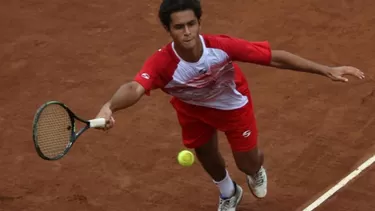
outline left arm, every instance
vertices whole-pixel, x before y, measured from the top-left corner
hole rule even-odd
[[[270,45],[267,41],[257,42],[251,42],[246,40],[224,35],[222,35],[215,38],[217,39],[215,44],[225,51],[233,61],[237,61],[269,66],[281,69],[286,69],[317,74],[325,76],[335,81],[341,81],[346,82],[349,80],[343,75],[351,75],[360,79],[364,79],[364,73],[356,68],[349,66],[331,67],[316,63],[286,51],[280,50],[275,50],[271,49]]]
[[[365,74],[356,68],[348,66],[336,67],[331,67],[320,64],[291,53],[286,51],[280,50],[271,50],[271,60],[269,66],[281,69],[286,69],[298,71],[311,73],[318,74],[328,77],[335,81],[341,81],[346,82],[349,80],[346,78],[342,75],[353,75],[363,80]]]
[[[269,66],[281,69],[286,69],[305,72],[314,73],[322,75],[327,76],[330,71],[331,68],[327,66],[319,64],[301,57],[286,51],[280,50],[271,50],[271,60]]]

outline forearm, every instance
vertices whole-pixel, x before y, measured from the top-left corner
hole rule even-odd
[[[271,66],[282,69],[287,69],[304,72],[319,74],[326,76],[330,70],[330,67],[323,65],[317,63],[301,57],[285,51],[274,50],[273,52],[272,50],[272,57]]]
[[[138,102],[141,97],[142,97],[144,92],[143,91],[136,82],[130,82],[125,84],[124,84],[116,91],[112,97],[112,98],[104,105],[109,107],[112,112],[115,112],[129,107],[133,105]]]

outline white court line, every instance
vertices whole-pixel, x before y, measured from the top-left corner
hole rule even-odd
[[[373,163],[375,162],[375,155],[374,155],[371,157],[362,164],[356,169],[338,183],[329,190],[315,201],[306,208],[302,210],[305,211],[311,211],[318,207],[320,205],[336,192],[343,187],[351,180],[355,178],[357,176],[364,170],[368,167]]]

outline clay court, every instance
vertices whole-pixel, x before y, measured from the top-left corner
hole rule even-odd
[[[0,9],[0,89],[0,124],[4,127],[0,132],[0,211],[7,211],[118,211],[129,210],[166,211],[217,210],[218,191],[198,163],[189,168],[180,167],[176,161],[177,152],[184,148],[181,142],[180,129],[168,96],[160,91],[153,92],[151,96],[143,98],[136,106],[115,115],[117,125],[108,133],[92,130],[84,134],[62,160],[51,162],[42,160],[35,152],[32,140],[32,122],[36,109],[47,100],[58,100],[64,102],[76,113],[86,119],[93,118],[103,104],[121,84],[132,79],[147,57],[170,40],[156,18],[160,1],[74,0],[15,0],[2,2]],[[347,84],[334,82],[320,76],[245,64],[240,64],[250,82],[260,134],[260,144],[266,154],[270,194],[264,200],[257,200],[249,193],[243,174],[236,168],[226,140],[221,133],[220,146],[233,178],[245,188],[244,198],[238,210],[245,211],[301,211],[374,154],[375,126],[375,83],[372,79],[375,73],[375,35],[374,0],[315,0],[255,1],[235,0],[203,1],[203,33],[222,33],[251,40],[269,40],[274,49],[283,49],[328,65],[353,65],[366,73],[366,80],[351,78]],[[370,166],[314,210],[357,211],[374,210],[375,168]]]

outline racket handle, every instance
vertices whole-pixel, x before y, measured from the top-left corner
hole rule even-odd
[[[96,128],[105,127],[106,123],[106,122],[105,118],[99,118],[95,119],[89,120],[90,126],[92,128]]]

